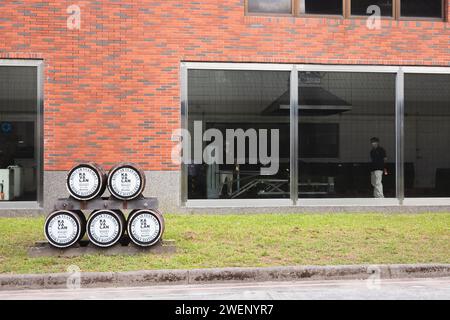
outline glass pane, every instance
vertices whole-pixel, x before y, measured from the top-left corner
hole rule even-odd
[[[279,13],[288,14],[292,13],[292,0],[248,0],[248,12],[253,13]]]
[[[401,0],[401,16],[408,17],[421,17],[438,18],[442,18],[442,0]]]
[[[299,80],[299,198],[370,198],[395,197],[395,74],[363,73],[317,72],[300,72]]]
[[[341,0],[305,0],[305,13],[308,14],[317,14],[338,15],[343,15],[343,1]]]
[[[351,15],[358,15],[362,16],[367,15],[373,15],[374,11],[372,10],[367,11],[369,7],[374,5],[379,7],[381,11],[382,16],[393,16],[393,5],[392,0],[351,0]]]
[[[450,197],[450,75],[406,74],[405,79],[405,177],[405,196],[410,197]]]
[[[187,163],[188,181],[188,199],[243,199],[266,198],[290,198],[290,110],[290,72],[197,70],[190,70],[188,74],[188,122],[191,144],[191,160]]]
[[[0,201],[37,201],[37,159],[38,159],[35,134],[37,117],[37,71],[35,67],[12,67],[0,66]]]

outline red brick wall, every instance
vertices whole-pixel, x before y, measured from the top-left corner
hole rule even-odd
[[[67,170],[74,162],[86,160],[96,161],[107,166],[123,160],[140,163],[146,170],[178,170],[170,161],[171,130],[180,127],[179,92],[179,61],[273,62],[282,63],[386,64],[399,65],[450,65],[450,24],[446,22],[383,22],[382,30],[374,31],[366,29],[365,20],[351,20],[312,18],[245,17],[243,0],[218,1],[214,0],[190,1],[163,0],[157,1],[141,0],[53,1],[24,0],[0,2],[0,58],[40,58],[45,60],[45,170]],[[72,3],[81,6],[81,30],[68,30],[66,22],[69,15],[66,10]]]

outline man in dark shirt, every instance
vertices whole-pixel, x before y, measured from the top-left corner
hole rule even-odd
[[[387,157],[385,149],[380,146],[380,140],[374,136],[371,140],[372,149],[370,153],[371,159],[371,182],[374,189],[374,198],[384,198],[383,185],[382,181],[383,177],[383,173],[385,172],[385,164]]]

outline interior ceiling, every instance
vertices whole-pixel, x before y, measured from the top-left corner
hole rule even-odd
[[[188,86],[189,112],[196,114],[237,114],[260,115],[281,98],[289,95],[289,72],[242,71],[192,70],[189,74]],[[322,88],[323,100],[327,101],[331,95],[351,106],[351,110],[344,113],[367,114],[380,112],[393,113],[395,104],[395,76],[376,73],[357,73],[318,72],[300,77],[300,93],[302,88],[315,87]],[[432,112],[450,114],[450,75],[413,76],[407,76],[405,86],[405,95],[411,111],[419,105],[422,109],[423,103],[427,103],[427,112]],[[307,97],[300,97],[299,102],[308,101]],[[313,91],[310,89],[303,89],[308,91],[307,95]],[[315,92],[315,100],[320,100]]]

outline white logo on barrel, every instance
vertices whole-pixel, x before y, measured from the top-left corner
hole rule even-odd
[[[132,221],[130,230],[133,236],[138,242],[145,243],[150,243],[154,241],[158,236],[160,232],[160,224],[158,220],[154,215],[150,214],[140,214]]]
[[[60,214],[53,217],[49,222],[47,227],[47,231],[48,235],[55,243],[63,245],[74,241],[78,234],[78,227],[77,223],[74,218],[66,214]]]
[[[118,169],[114,172],[111,178],[111,188],[120,196],[125,198],[134,196],[140,191],[141,183],[141,179],[138,172],[131,168],[126,167]]]
[[[71,174],[69,178],[69,184],[70,188],[74,193],[80,197],[89,197],[93,195],[99,186],[99,179],[95,171],[90,168],[86,167],[81,167],[74,170]]]
[[[100,243],[104,243],[106,244],[114,241],[118,236],[120,229],[119,223],[116,218],[115,218],[109,214],[99,214],[93,218],[90,224],[90,233],[94,240]]]

